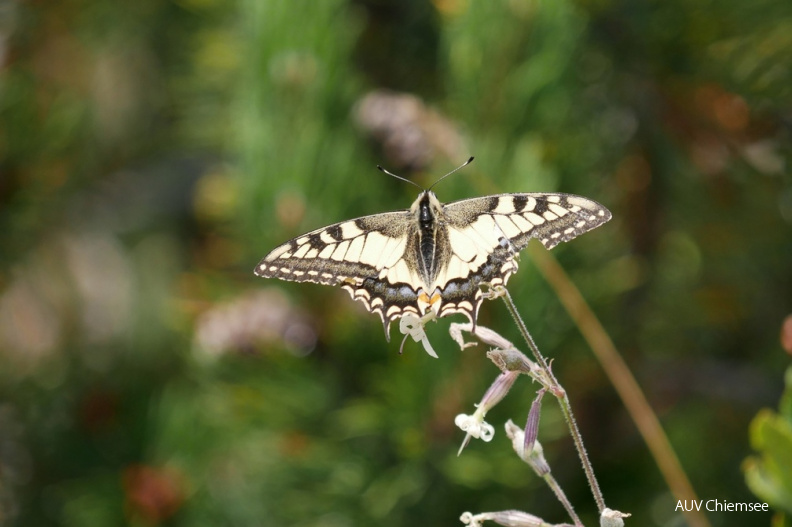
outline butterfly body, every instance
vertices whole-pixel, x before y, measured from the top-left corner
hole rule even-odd
[[[482,297],[481,285],[504,285],[518,267],[517,254],[535,237],[548,249],[563,241],[567,241],[608,221],[612,215],[605,207],[591,200],[575,195],[539,193],[493,195],[442,204],[432,191],[422,192],[408,210],[376,214],[342,222],[307,233],[276,248],[261,260],[255,271],[258,276],[341,286],[368,309],[381,317],[387,333],[390,322],[408,313],[421,316],[432,310],[439,317],[460,312],[475,324]]]

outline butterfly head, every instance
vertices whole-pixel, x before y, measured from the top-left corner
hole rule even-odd
[[[411,207],[410,211],[416,218],[421,226],[424,230],[433,228],[437,217],[442,213],[442,205],[432,190],[425,190],[420,194]]]
[[[424,189],[419,185],[412,181],[392,173],[377,164],[377,168],[384,173],[395,178],[409,183],[423,190],[411,207],[410,211],[416,218],[424,231],[428,231],[434,228],[436,218],[441,214],[443,209],[441,204],[431,189],[447,177],[471,163],[475,159],[471,156],[466,162],[443,176],[433,183],[428,189]]]

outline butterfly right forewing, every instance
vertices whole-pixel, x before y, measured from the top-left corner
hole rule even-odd
[[[450,254],[444,274],[437,285],[441,290],[444,302],[440,314],[463,313],[474,322],[482,299],[480,284],[505,285],[509,277],[518,269],[517,254],[528,245],[531,238],[536,238],[549,250],[562,241],[568,241],[608,221],[612,215],[605,207],[591,200],[576,195],[540,193],[494,195],[463,200],[446,204],[443,208],[450,244]]]
[[[558,193],[517,193],[497,195],[468,199],[446,204],[444,209],[450,224],[460,229],[474,229],[482,242],[494,248],[500,244],[500,238],[507,238],[517,251],[524,249],[532,237],[538,239],[548,250],[561,242],[568,241],[607,222],[611,217],[611,213],[603,206],[592,200],[575,195]]]

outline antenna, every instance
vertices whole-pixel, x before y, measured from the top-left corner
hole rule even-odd
[[[466,162],[451,171],[439,179],[428,188],[430,189],[425,189],[416,183],[410,180],[403,177],[397,175],[385,169],[381,165],[377,165],[377,169],[386,174],[397,179],[404,181],[413,185],[423,190],[430,190],[441,181],[447,177],[471,163],[475,158],[471,156]]]
[[[400,176],[394,174],[385,169],[380,165],[377,165],[377,169],[386,174],[400,180],[404,181],[413,185],[417,187],[423,191],[425,189],[416,183],[410,180]]]
[[[428,190],[430,190],[444,179],[454,173],[463,168],[469,164],[475,159],[471,156],[466,162],[451,171],[445,175],[443,176],[430,186]]]

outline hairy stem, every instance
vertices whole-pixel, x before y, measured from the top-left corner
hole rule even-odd
[[[544,372],[550,385],[550,392],[555,395],[560,405],[574,442],[590,487],[600,513],[606,508],[605,502],[583,443],[582,437],[576,424],[566,392],[557,380],[524,324],[508,291],[503,287],[501,294],[508,309],[540,367]]]
[[[660,422],[640,387],[609,336],[578,290],[552,255],[546,251],[536,248],[530,252],[532,259],[556,293],[559,299],[578,327],[602,366],[647,445],[670,489],[677,499],[688,500],[698,500],[697,496]],[[710,527],[710,523],[702,511],[684,511],[687,520],[691,527]]]
[[[552,475],[549,473],[542,477],[555,494],[557,498],[562,504],[572,519],[576,527],[583,527],[583,525],[563,491],[558,483]]]

